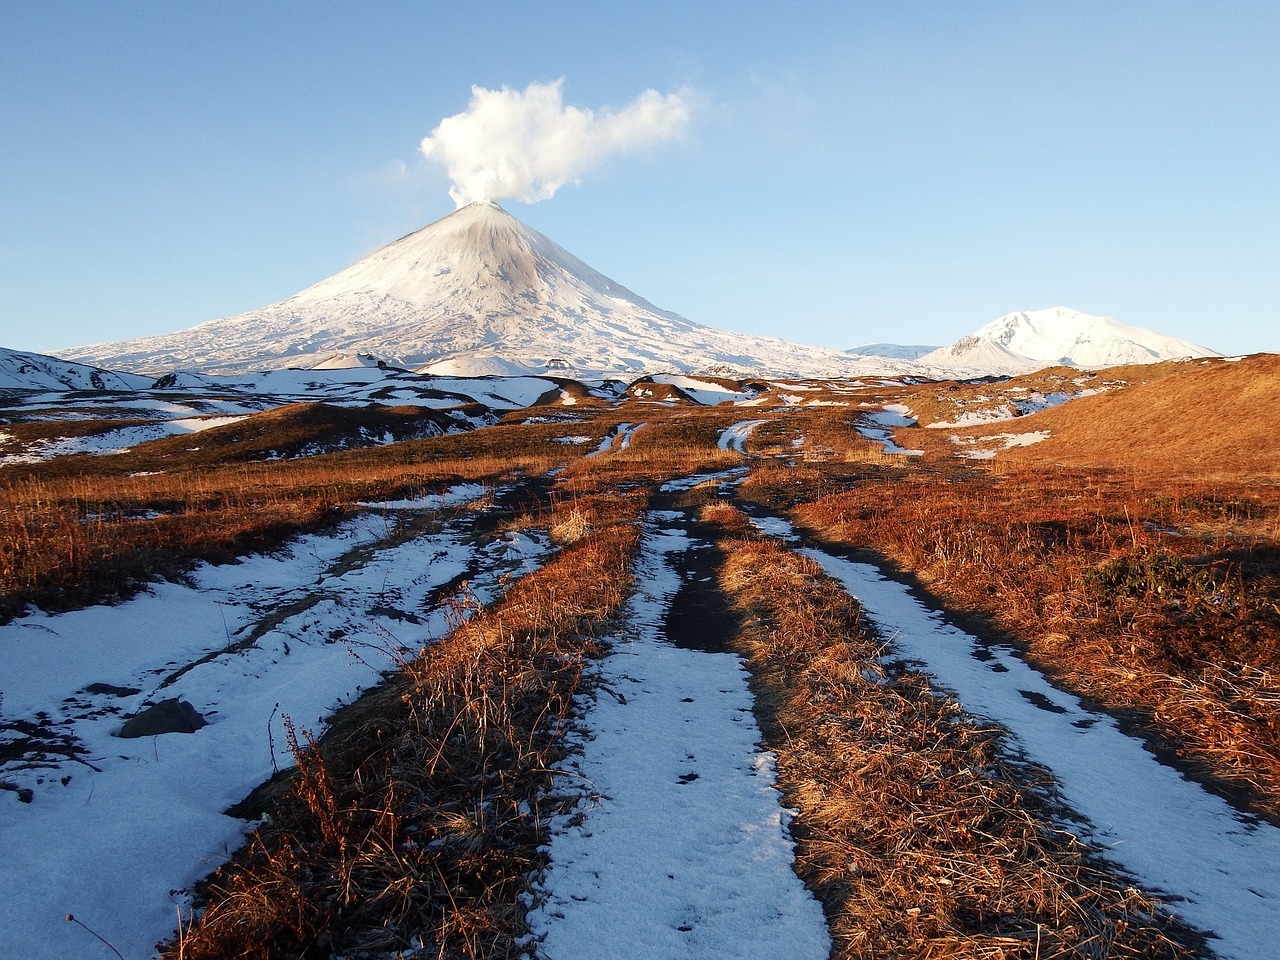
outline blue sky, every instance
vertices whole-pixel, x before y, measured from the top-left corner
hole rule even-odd
[[[844,348],[871,341],[947,343],[1008,311],[1064,305],[1187,338],[1226,352],[1280,351],[1280,5],[1273,2],[1046,2],[642,3],[311,3],[10,0],[0,12],[0,346],[37,351],[172,331],[278,301],[453,209],[447,176],[417,150],[441,119],[466,109],[473,86],[521,88],[562,78],[565,102],[595,109],[624,106],[645,89],[686,92],[695,108],[683,137],[612,158],[542,203],[503,206],[596,268],[662,307],[716,327]]]

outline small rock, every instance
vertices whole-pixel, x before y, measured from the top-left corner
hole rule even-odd
[[[166,699],[142,711],[125,722],[117,735],[122,738],[137,738],[170,733],[192,733],[206,725],[206,721],[189,701],[180,701],[176,699]]]

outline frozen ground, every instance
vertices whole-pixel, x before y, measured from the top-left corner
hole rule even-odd
[[[677,648],[664,634],[663,623],[682,581],[672,559],[690,548],[689,536],[675,525],[676,513],[652,513],[637,566],[638,591],[629,604],[626,628],[613,641],[613,652],[598,668],[602,687],[585,716],[581,755],[574,764],[583,790],[578,810],[555,826],[547,854],[551,862],[537,892],[531,918],[539,956],[552,960],[602,960],[606,958],[826,958],[831,948],[822,910],[793,872],[794,852],[788,831],[789,813],[779,805],[772,754],[761,749],[745,668],[736,655]]]
[[[468,485],[441,497],[376,506],[332,535],[302,537],[278,555],[248,557],[238,564],[197,569],[190,585],[163,583],[129,602],[56,615],[32,614],[1,627],[0,746],[12,749],[32,727],[51,749],[4,764],[0,777],[14,788],[0,792],[0,956],[35,960],[111,954],[64,915],[73,913],[130,958],[151,956],[154,944],[172,933],[188,887],[234,852],[249,825],[222,813],[280,767],[290,764],[281,718],[319,733],[331,711],[379,680],[382,671],[447,631],[444,613],[431,605],[436,592],[466,574],[480,600],[493,599],[501,575],[524,572],[538,563],[546,544],[514,533],[482,546],[457,528],[404,539],[395,533],[401,516],[469,501],[481,490]],[[146,703],[168,698],[189,701],[209,723],[194,733],[127,739],[115,736],[123,718]]]

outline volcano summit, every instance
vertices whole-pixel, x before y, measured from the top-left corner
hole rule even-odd
[[[861,357],[777,339],[735,334],[700,325],[660,309],[595,270],[494,203],[473,203],[383,248],[345,270],[285,300],[235,317],[213,320],[181,332],[60,351],[58,355],[126,371],[162,373],[178,369],[228,373],[353,362],[362,354],[398,367],[459,375],[555,373],[576,377],[598,377],[668,371],[814,376],[855,373]]]

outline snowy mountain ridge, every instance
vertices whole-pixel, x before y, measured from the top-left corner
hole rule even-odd
[[[1127,325],[1108,317],[1093,316],[1061,306],[1041,310],[1012,312],[984,325],[972,334],[917,358],[921,365],[949,370],[956,376],[1014,375],[1056,365],[1093,369],[1182,358],[1218,357],[1219,353],[1191,342],[1142,328]]]
[[[94,366],[64,360],[51,356],[7,349],[0,346],[0,390],[74,390],[132,390],[150,387],[154,381],[153,377],[117,373]]]
[[[399,367],[430,373],[509,375],[553,373],[582,379],[665,371],[692,372],[713,368],[732,369],[748,374],[807,377],[868,372],[912,372],[906,364],[855,358],[836,350],[804,346],[776,338],[742,335],[703,326],[657,307],[597,271],[491,202],[474,203],[390,244],[339,273],[287,299],[236,317],[214,320],[177,333],[64,350],[64,356],[128,370],[164,373],[177,369],[224,373],[316,365],[336,355],[369,354]]]
[[[860,356],[868,356],[913,361],[939,348],[935,345],[902,344],[881,342],[861,345],[852,348],[847,352]]]
[[[59,356],[116,370],[162,375],[180,371],[234,375],[283,368],[336,368],[378,365],[447,376],[505,376],[556,375],[578,379],[633,378],[656,373],[813,378],[861,376],[909,376],[938,379],[1017,374],[1060,363],[1089,369],[1217,354],[1196,344],[1062,307],[1006,314],[945,348],[874,343],[848,351],[807,346],[778,338],[733,333],[701,325],[661,309],[602,274],[492,202],[473,203],[386,246],[348,268],[284,300],[238,316],[214,320],[175,333],[63,350]]]

